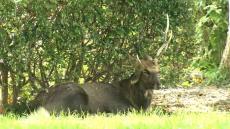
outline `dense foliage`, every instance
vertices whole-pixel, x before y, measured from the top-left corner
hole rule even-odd
[[[229,78],[229,71],[225,72],[223,71],[219,71],[219,64],[221,60],[223,51],[225,46],[227,35],[227,31],[228,25],[227,20],[228,16],[227,9],[227,1],[225,0],[217,0],[213,1],[211,0],[207,0],[205,1],[198,1],[196,4],[196,20],[197,18],[196,27],[196,43],[199,44],[198,54],[198,56],[194,56],[194,67],[198,67],[204,71],[206,77],[208,82],[215,83],[226,81],[226,80],[229,81],[228,76]]]
[[[3,90],[3,102],[7,103],[6,98],[11,98],[7,101],[12,101],[15,105],[20,96],[22,101],[26,101],[40,89],[45,88],[57,83],[71,81],[82,83],[92,81],[110,82],[126,78],[133,70],[131,64],[129,55],[134,56],[138,55],[141,57],[146,54],[155,57],[157,51],[164,42],[164,33],[166,26],[166,14],[168,14],[170,19],[170,29],[173,33],[173,37],[168,48],[159,59],[161,67],[161,80],[163,85],[172,86],[184,84],[189,86],[191,82],[185,83],[189,78],[190,72],[197,68],[206,72],[208,77],[217,71],[216,67],[218,66],[226,38],[227,26],[227,3],[223,0],[206,0],[188,1],[179,0],[175,1],[171,0],[138,0],[134,1],[130,0],[63,0],[59,1],[53,0],[0,0],[0,53],[1,75],[0,82]],[[216,69],[210,73],[209,69]],[[8,88],[10,94],[8,95]]]

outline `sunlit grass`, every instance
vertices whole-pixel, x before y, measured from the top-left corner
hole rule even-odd
[[[221,112],[203,113],[178,113],[171,115],[156,115],[154,112],[153,114],[147,113],[149,114],[132,113],[116,115],[110,115],[106,114],[94,115],[80,116],[76,115],[62,116],[51,116],[46,112],[43,109],[38,112],[25,117],[20,117],[8,115],[6,116],[0,116],[0,128],[3,129],[230,129],[230,114]]]

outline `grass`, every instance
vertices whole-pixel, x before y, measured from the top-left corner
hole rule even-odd
[[[103,114],[99,115],[91,115],[83,117],[80,117],[76,115],[62,116],[54,117],[56,116],[51,116],[44,111],[45,110],[41,110],[37,113],[35,113],[28,116],[23,117],[19,117],[11,115],[4,116],[0,116],[0,129],[230,129],[230,113],[217,112],[205,113],[178,113],[171,115],[156,115],[155,113],[151,114],[147,114],[129,113],[126,115],[122,114],[118,115],[107,115]]]

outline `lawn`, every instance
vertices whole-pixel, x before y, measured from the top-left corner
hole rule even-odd
[[[37,113],[35,113],[28,116],[20,117],[14,116],[12,115],[0,116],[0,129],[230,129],[230,113],[217,112],[205,113],[176,113],[172,115],[158,115],[154,113],[153,114],[149,114],[129,113],[125,115],[119,114],[121,115],[92,115],[81,117],[76,115],[62,116],[51,116],[43,110],[41,110]]]

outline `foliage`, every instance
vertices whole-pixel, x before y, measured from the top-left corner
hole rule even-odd
[[[199,46],[199,48],[197,52],[197,56],[194,56],[190,67],[195,68],[199,68],[203,73],[205,78],[205,82],[206,84],[215,83],[215,84],[219,83],[225,83],[230,80],[229,79],[229,74],[222,70],[218,69],[220,61],[221,61],[222,53],[224,49],[227,36],[227,30],[228,26],[227,19],[227,1],[225,0],[213,0],[215,1],[207,0],[200,0],[196,2],[195,3],[195,9],[197,10],[196,19],[197,19],[196,26],[196,42]]]
[[[216,0],[215,2],[211,1],[207,0],[209,1],[205,1],[199,2],[197,4],[198,12],[197,16],[199,19],[197,23],[196,33],[197,35],[197,43],[201,43],[202,44],[200,52],[200,54],[204,55],[204,56],[203,60],[205,57],[207,61],[212,62],[215,64],[219,63],[221,58],[223,49],[225,45],[227,34],[227,30],[228,26],[227,21],[227,1],[223,0]]]
[[[230,81],[229,76],[230,76],[228,71],[222,70],[221,71],[218,67],[214,67],[216,68],[210,69],[209,70],[205,72],[205,75],[207,79],[206,78],[207,82],[205,83],[210,84],[218,84],[216,85],[220,87],[228,84],[229,84]]]
[[[192,81],[191,80],[189,73],[192,73],[194,69],[199,69],[201,73],[202,73],[205,80],[202,81],[202,84],[223,84],[227,82],[229,82],[229,75],[230,74],[225,71],[218,68],[221,60],[223,51],[224,49],[227,36],[227,30],[228,26],[227,19],[227,1],[225,0],[198,0],[194,2],[195,5],[193,9],[194,9],[194,17],[196,29],[195,32],[195,39],[194,44],[197,48],[195,49],[197,54],[192,57],[191,65],[188,67],[184,69],[183,75],[186,75],[181,79],[182,83],[181,84],[185,86],[190,86],[194,85]],[[196,82],[195,85],[197,85]]]
[[[198,20],[196,28],[196,38],[197,36],[196,43],[201,44],[200,46],[199,53],[198,51],[199,56],[196,57],[197,64],[195,65],[200,65],[200,67],[204,67],[202,69],[207,71],[209,69],[214,69],[219,65],[221,58],[223,50],[224,49],[227,36],[227,30],[228,26],[227,19],[227,1],[225,0],[217,0],[213,1],[209,0],[205,1],[201,0],[203,1],[197,2],[197,13]]]

